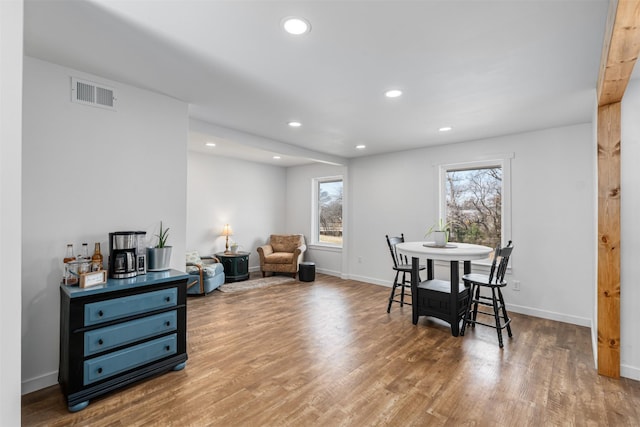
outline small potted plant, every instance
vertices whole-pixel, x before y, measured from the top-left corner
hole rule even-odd
[[[441,217],[438,223],[434,224],[429,228],[425,234],[425,238],[426,237],[433,234],[434,242],[434,246],[440,247],[444,247],[447,245],[450,231],[451,222],[445,222]]]
[[[148,271],[167,271],[170,267],[170,261],[172,246],[167,246],[168,234],[169,228],[164,228],[161,220],[159,233],[154,235],[159,239],[155,247],[147,248],[147,259]]]

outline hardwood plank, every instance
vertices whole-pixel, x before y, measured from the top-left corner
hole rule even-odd
[[[385,313],[389,288],[317,274],[315,283],[298,282],[235,294],[218,293],[188,299],[188,360],[186,369],[156,377],[91,402],[84,411],[69,413],[57,385],[23,396],[22,414],[23,426],[55,426],[78,425],[105,426],[302,426],[421,425],[439,426],[460,425],[637,425],[640,418],[640,385],[636,381],[601,378],[593,367],[589,329],[513,313],[513,339],[505,339],[505,348],[500,351],[494,329],[479,326],[468,330],[464,337],[452,337],[448,325],[426,318],[412,326],[410,308],[394,306],[390,314]]]

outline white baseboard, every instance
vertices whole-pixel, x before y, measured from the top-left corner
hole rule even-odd
[[[563,322],[592,328],[592,324],[591,319],[575,316],[524,306],[509,304],[507,306],[509,311],[541,318]],[[387,287],[391,287],[393,282],[384,281],[364,276],[352,275],[350,279],[369,283]]]
[[[337,271],[320,268],[316,267],[316,272],[342,278],[343,279],[345,279],[341,272]]]
[[[393,282],[378,279],[364,276],[356,275],[351,275],[345,279],[359,281],[372,284],[383,286],[391,288],[393,283]]]
[[[21,394],[23,395],[54,385],[58,384],[58,371],[56,371],[51,373],[43,375],[39,377],[33,378],[22,382],[21,387]]]
[[[545,310],[524,306],[509,304],[507,306],[508,310],[518,313],[551,320],[588,327],[593,330],[591,319]],[[377,285],[388,287],[392,287],[392,282],[386,281],[364,276],[356,275],[351,275],[348,279],[360,281]]]
[[[620,375],[623,377],[634,380],[639,381],[640,381],[640,368],[627,365],[623,364],[621,364],[620,369]]]
[[[518,313],[551,320],[587,327],[591,327],[591,319],[545,310],[530,307],[511,304],[506,303],[508,311],[512,311]]]

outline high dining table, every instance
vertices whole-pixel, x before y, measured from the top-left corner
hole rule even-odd
[[[460,289],[459,264],[461,260],[464,264],[464,274],[471,273],[471,261],[485,259],[494,250],[490,247],[472,244],[451,242],[444,247],[436,247],[433,242],[420,242],[401,242],[396,246],[399,253],[412,257],[412,273],[411,277],[412,299],[412,317],[413,325],[417,324],[419,315],[433,316],[450,323],[453,336],[459,336],[459,323],[466,309],[466,301],[468,297],[468,290]],[[449,261],[450,265],[450,282],[434,279],[433,260]],[[427,280],[420,283],[418,272],[420,258],[427,258]]]

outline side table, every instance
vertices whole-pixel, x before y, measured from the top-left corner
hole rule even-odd
[[[315,262],[299,262],[299,280],[303,282],[311,282],[315,280]]]
[[[238,252],[234,253],[228,252],[220,252],[215,254],[222,264],[224,268],[225,276],[225,283],[247,280],[249,277],[249,252]]]

